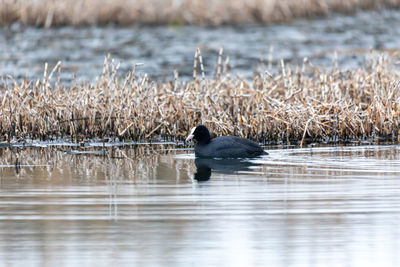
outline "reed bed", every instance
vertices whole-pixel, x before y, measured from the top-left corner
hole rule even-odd
[[[149,79],[147,75],[140,76],[136,75],[135,68],[125,76],[118,76],[118,68],[110,57],[105,58],[104,71],[96,82],[65,86],[57,79],[60,63],[51,71],[45,69],[43,78],[35,82],[26,80],[20,84],[8,77],[0,86],[0,131],[3,141],[34,139],[55,139],[63,137],[69,137],[78,142],[88,139],[109,137],[120,140],[146,141],[165,140],[176,141],[183,140],[192,127],[199,124],[206,124],[216,135],[236,135],[267,143],[287,143],[296,142],[301,145],[309,141],[329,142],[375,139],[398,140],[400,132],[400,106],[399,73],[387,56],[376,57],[371,54],[371,59],[364,67],[353,70],[342,70],[334,66],[329,71],[315,67],[306,58],[301,66],[291,67],[282,60],[279,65],[280,70],[271,75],[268,71],[255,73],[251,79],[246,79],[227,73],[221,49],[213,79],[205,75],[200,50],[197,50],[194,62],[193,80],[188,82],[181,81],[176,72],[175,79],[167,83],[158,83]]]
[[[286,0],[282,1],[268,0],[164,0],[77,0],[73,1],[51,0],[32,1],[28,0],[2,0],[0,4],[0,25],[8,25],[14,22],[19,22],[26,25],[42,26],[46,27],[64,25],[102,25],[111,23],[121,25],[126,25],[134,23],[147,24],[178,24],[213,25],[245,23],[269,23],[287,21],[300,17],[309,17],[326,15],[332,12],[352,12],[358,9],[396,8],[400,7],[400,0],[301,0]]]

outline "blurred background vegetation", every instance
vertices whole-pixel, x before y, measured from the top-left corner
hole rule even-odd
[[[0,4],[0,25],[8,25],[14,22],[19,22],[26,25],[43,26],[47,27],[65,25],[100,25],[109,24],[128,25],[133,23],[146,24],[175,24],[208,25],[266,23],[288,21],[300,17],[312,17],[326,15],[332,12],[346,13],[361,9],[396,8],[400,7],[400,0],[267,0],[114,0],[76,0],[72,1],[54,0],[42,0],[38,1],[26,0],[2,0]]]

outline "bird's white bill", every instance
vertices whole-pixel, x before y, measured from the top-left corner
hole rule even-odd
[[[185,141],[187,142],[187,141],[191,140],[194,136],[194,132],[196,128],[197,127],[193,127],[189,135],[186,139]]]
[[[186,139],[185,141],[187,142],[193,138],[195,136],[193,135],[189,135]]]

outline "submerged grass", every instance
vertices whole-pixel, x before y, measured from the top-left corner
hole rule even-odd
[[[282,1],[268,0],[179,0],[113,0],[77,0],[73,1],[51,0],[32,1],[28,0],[2,0],[0,4],[0,25],[7,25],[17,21],[27,25],[43,26],[47,27],[61,25],[98,25],[112,23],[123,25],[135,23],[148,24],[190,24],[213,25],[243,23],[266,23],[288,21],[294,18],[326,15],[332,12],[350,12],[360,9],[395,8],[400,7],[400,0],[287,0]]]
[[[390,58],[384,56],[374,57],[371,51],[371,59],[364,67],[354,70],[343,70],[333,66],[331,70],[325,71],[314,66],[305,58],[302,66],[291,67],[280,61],[280,71],[273,75],[268,72],[255,73],[252,79],[248,80],[232,75],[226,71],[222,57],[222,49],[219,57],[214,78],[205,78],[200,51],[197,50],[194,63],[193,81],[186,82],[179,80],[177,73],[173,81],[166,83],[157,83],[144,76],[137,76],[134,69],[123,78],[118,75],[118,68],[108,56],[105,61],[103,75],[94,83],[83,83],[65,87],[54,75],[59,69],[59,64],[50,72],[45,69],[43,78],[35,82],[25,80],[20,84],[7,78],[0,86],[0,133],[4,140],[33,138],[46,139],[61,137],[70,137],[77,142],[86,138],[117,137],[121,140],[139,140],[150,141],[160,137],[170,140],[182,140],[193,126],[203,123],[219,135],[237,135],[268,143],[285,142],[297,142],[302,145],[305,141],[315,141],[334,142],[346,140],[362,140],[374,138],[398,140],[400,132],[400,110],[399,73],[393,65]]]

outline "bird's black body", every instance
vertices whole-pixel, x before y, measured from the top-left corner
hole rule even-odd
[[[265,154],[264,150],[256,143],[250,140],[238,137],[232,136],[222,136],[210,140],[209,144],[204,144],[198,143],[195,147],[195,154],[197,157],[208,158],[239,158],[252,157],[259,156]]]
[[[193,129],[191,134],[188,139],[194,138],[197,142],[195,149],[195,153],[196,157],[205,158],[241,158],[254,157],[268,154],[257,143],[250,140],[234,136],[224,136],[211,139],[208,129],[204,126],[200,125]]]

